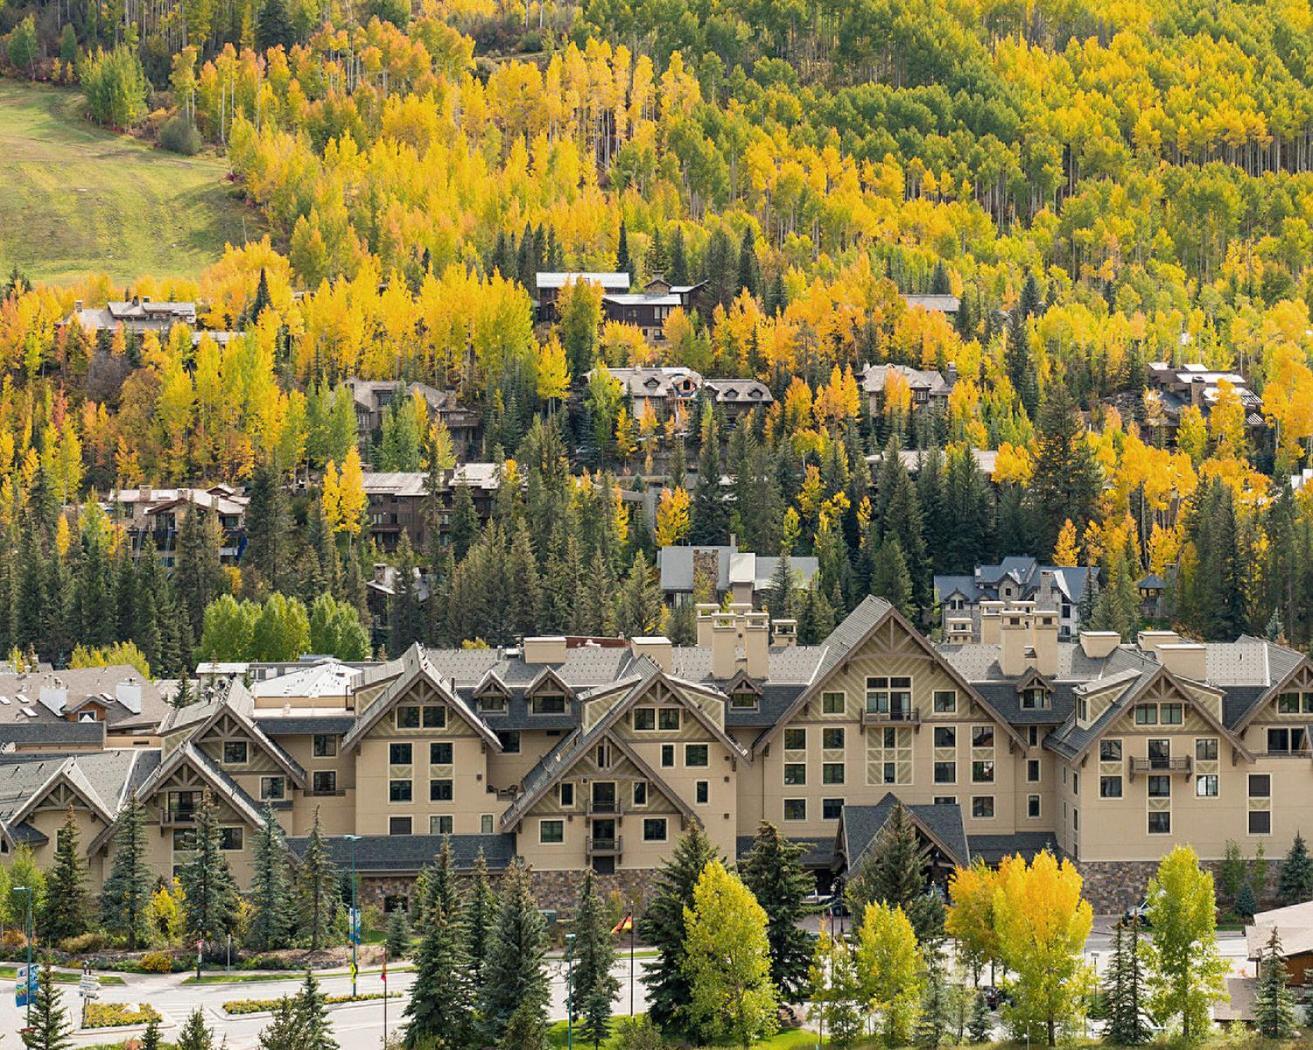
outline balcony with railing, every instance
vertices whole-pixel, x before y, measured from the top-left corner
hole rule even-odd
[[[1129,765],[1129,771],[1132,780],[1137,775],[1165,775],[1182,774],[1188,776],[1192,773],[1192,760],[1189,756],[1169,757],[1137,757],[1130,758]]]
[[[608,836],[590,836],[586,841],[586,853],[588,857],[619,856],[622,851],[622,836],[612,835]]]
[[[189,807],[165,806],[160,808],[160,828],[189,828],[194,826],[196,821],[196,810]]]
[[[907,703],[897,703],[883,708],[869,707],[861,712],[861,724],[863,728],[887,726],[919,725],[921,720],[919,708]]]
[[[592,817],[596,816],[613,817],[623,816],[623,804],[618,800],[594,800],[588,802],[586,809],[587,816]]]

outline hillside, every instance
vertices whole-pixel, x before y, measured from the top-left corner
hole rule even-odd
[[[80,94],[4,81],[0,83],[0,199],[0,265],[6,273],[15,263],[33,279],[62,280],[92,272],[104,272],[125,283],[145,273],[164,275],[194,274],[219,256],[226,242],[241,242],[260,228],[259,220],[233,199],[223,181],[225,162],[211,155],[187,158],[152,149],[132,139],[95,128],[78,116]]]

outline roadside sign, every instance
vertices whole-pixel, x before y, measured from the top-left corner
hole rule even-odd
[[[348,908],[349,928],[349,939],[351,943],[359,945],[361,942],[361,913],[359,909],[352,908]]]
[[[17,1007],[24,1007],[35,998],[37,990],[37,978],[38,970],[36,966],[29,967],[24,964],[17,967],[15,990]]]
[[[353,982],[358,976],[358,967],[356,961],[352,960],[350,967],[350,972]]]
[[[98,997],[99,985],[99,978],[94,974],[84,972],[81,976],[79,983],[79,994],[83,997],[89,999],[94,999]]]

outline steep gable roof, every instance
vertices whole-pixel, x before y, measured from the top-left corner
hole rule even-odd
[[[956,804],[910,804],[900,801],[894,793],[889,792],[875,805],[844,805],[841,810],[836,852],[842,856],[848,871],[855,871],[900,803],[915,826],[953,863],[963,867],[970,862],[970,853],[960,807]]]
[[[190,741],[185,741],[171,752],[136,792],[138,799],[144,803],[155,795],[179,767],[187,764],[209,785],[215,797],[226,802],[255,829],[263,826],[263,817],[256,801],[231,777]]]

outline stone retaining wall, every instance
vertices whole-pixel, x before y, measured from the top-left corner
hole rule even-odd
[[[1143,900],[1149,880],[1157,873],[1158,861],[1099,862],[1079,862],[1078,866],[1084,879],[1084,895],[1091,903],[1096,914],[1119,914]],[[1255,887],[1259,907],[1264,908],[1273,905],[1282,864],[1280,860],[1268,859],[1265,887]],[[1202,861],[1201,866],[1213,873],[1216,880],[1221,865],[1219,861]]]
[[[583,871],[531,870],[531,880],[540,908],[555,911],[564,918],[573,915],[583,877]],[[655,869],[626,870],[610,875],[595,875],[597,893],[606,899],[617,892],[624,908],[640,916],[651,894],[651,884],[656,873]],[[415,879],[408,877],[379,878],[362,877],[360,893],[364,903],[381,906],[388,896],[411,898]],[[491,873],[491,880],[495,888],[500,873]]]

